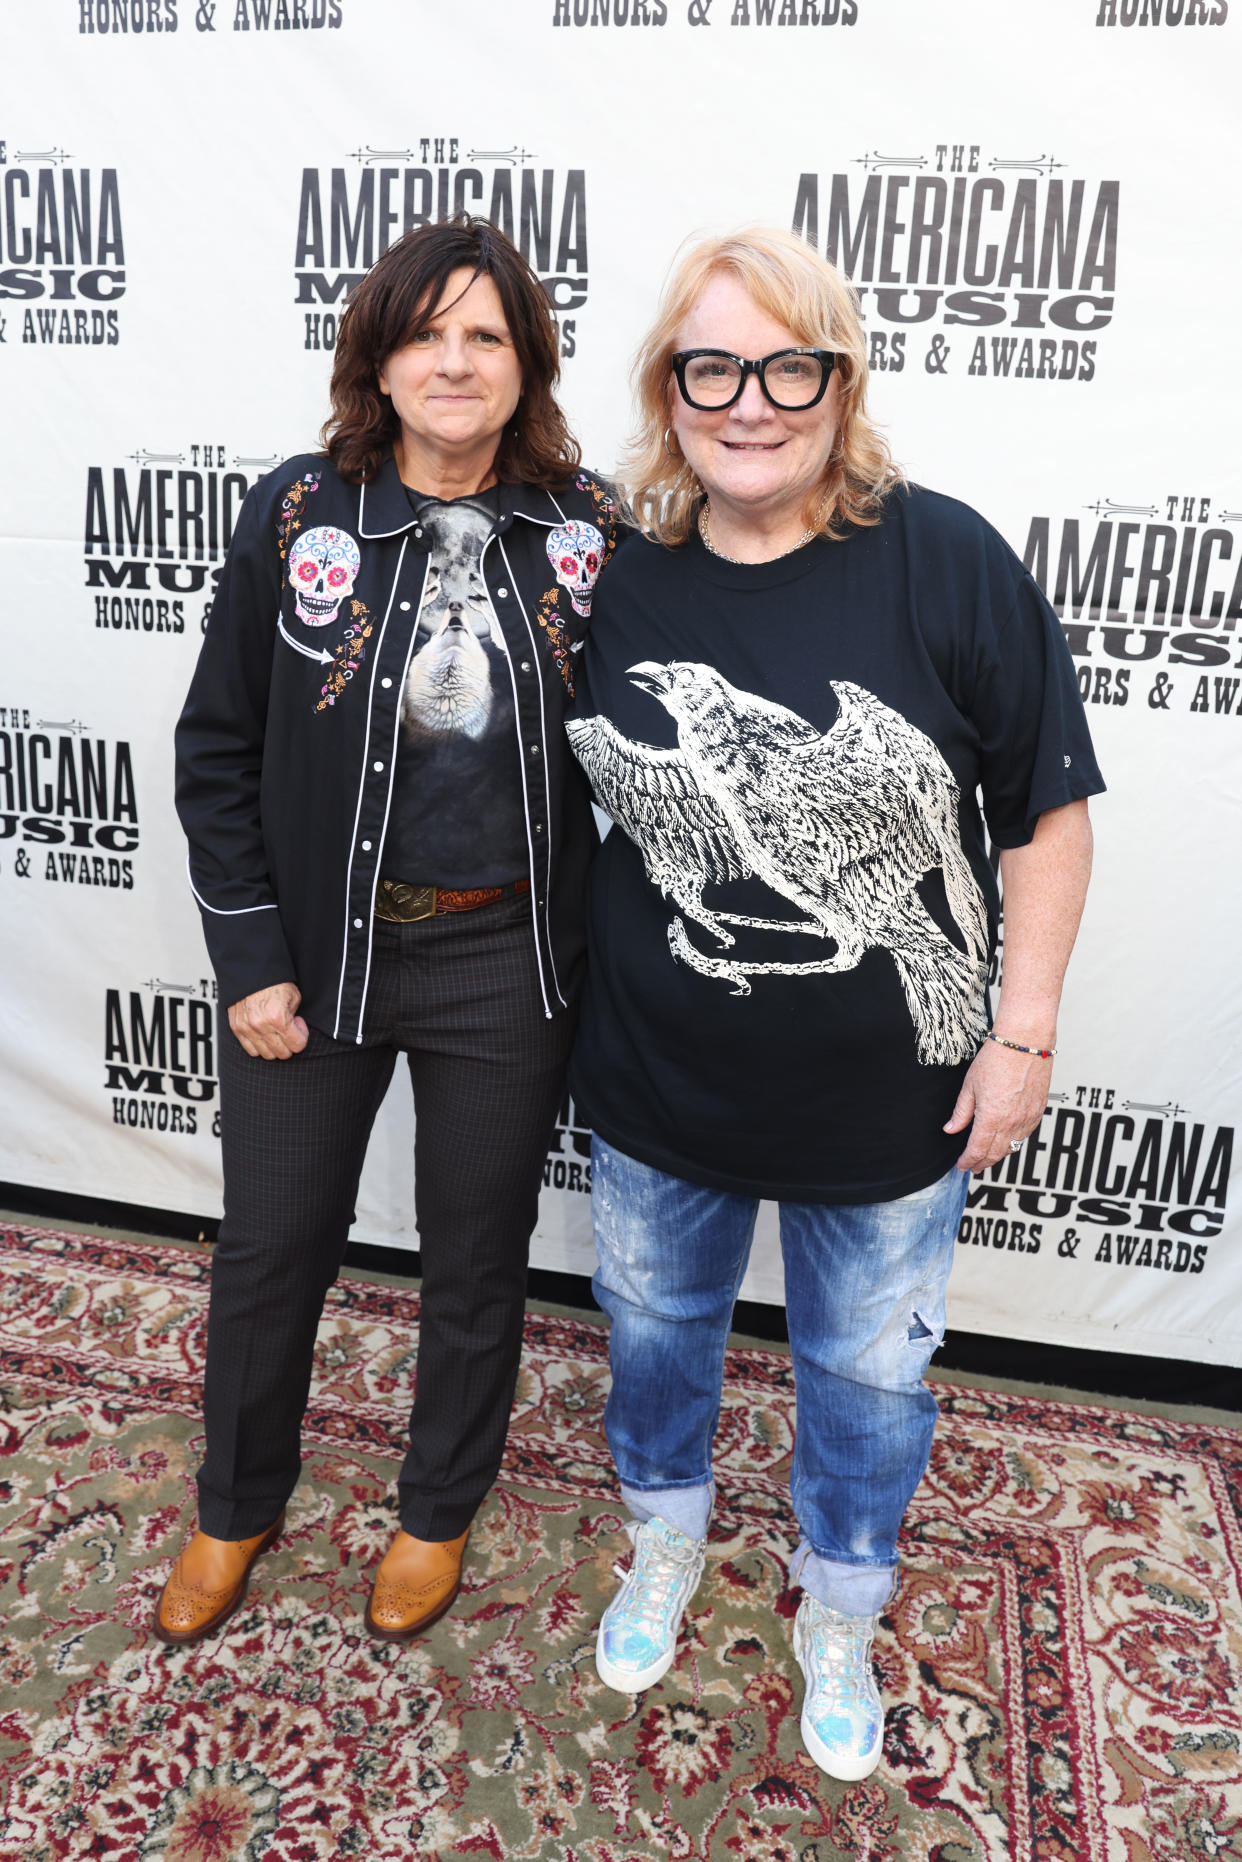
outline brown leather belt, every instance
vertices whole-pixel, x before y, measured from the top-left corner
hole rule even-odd
[[[412,922],[440,914],[470,911],[505,898],[530,893],[529,879],[519,879],[509,885],[457,890],[443,889],[426,885],[415,885],[380,879],[373,908],[375,916],[389,922]]]

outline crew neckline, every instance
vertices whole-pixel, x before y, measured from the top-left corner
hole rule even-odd
[[[795,550],[765,561],[754,563],[735,562],[707,549],[695,525],[682,548],[689,566],[704,579],[722,587],[744,590],[780,586],[802,579],[823,564],[826,550],[837,546],[823,536],[817,536]]]
[[[479,491],[460,495],[453,498],[441,498],[401,482],[411,508],[417,513],[431,506],[452,506],[462,503],[471,503],[484,506],[493,517],[499,509],[500,482]]]

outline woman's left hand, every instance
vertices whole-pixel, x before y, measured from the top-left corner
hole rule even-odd
[[[1022,1140],[1036,1127],[1046,1108],[1053,1063],[986,1040],[965,1076],[952,1116],[942,1129],[951,1134],[971,1126],[969,1141],[956,1163],[959,1170],[977,1172],[1006,1158],[1014,1141]]]
[[[1028,844],[1000,851],[1004,910],[1004,955],[1001,992],[996,1011],[997,1032],[1025,1045],[1054,1048],[1062,980],[1076,934],[1090,872],[1092,839],[1086,801],[1075,801],[1041,814]],[[957,1168],[976,1172],[1006,1158],[1012,1143],[1026,1138],[1036,1127],[1046,1108],[1052,1062],[985,1039],[966,1075],[952,1115],[943,1128],[949,1134],[973,1127]]]

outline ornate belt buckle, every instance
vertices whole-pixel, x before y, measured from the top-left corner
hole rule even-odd
[[[389,911],[379,914],[392,917],[397,922],[411,922],[434,916],[437,890],[434,886],[399,883],[381,881],[380,892]]]

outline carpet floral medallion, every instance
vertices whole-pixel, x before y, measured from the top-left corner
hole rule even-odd
[[[1242,1433],[1098,1407],[940,1385],[942,1417],[931,1465],[907,1518],[902,1589],[884,1617],[875,1650],[888,1712],[881,1768],[857,1786],[827,1781],[800,1748],[786,1483],[794,1408],[789,1360],[777,1351],[732,1351],[717,1451],[719,1498],[706,1577],[690,1609],[676,1667],[661,1684],[634,1700],[602,1688],[593,1665],[593,1632],[627,1541],[600,1427],[607,1375],[606,1331],[595,1323],[531,1314],[504,1476],[473,1529],[459,1604],[424,1640],[402,1647],[370,1641],[360,1621],[371,1574],[395,1526],[392,1486],[413,1371],[419,1301],[412,1291],[346,1277],[330,1295],[305,1435],[306,1467],[279,1544],[256,1567],[248,1601],[216,1640],[173,1652],[148,1635],[152,1604],[192,1514],[209,1259],[200,1251],[6,1227],[0,1231],[0,1518],[4,1620],[0,1638],[0,1857],[28,1862],[320,1862],[470,1857],[556,1862],[839,1862],[1242,1862]]]

